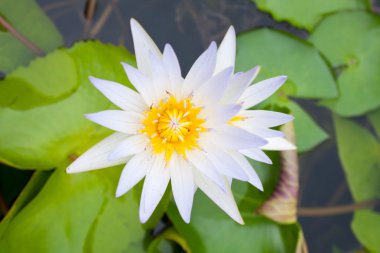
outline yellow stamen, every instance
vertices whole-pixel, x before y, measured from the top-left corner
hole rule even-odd
[[[146,117],[143,121],[144,127],[140,132],[145,133],[150,137],[151,144],[154,152],[159,153],[165,152],[166,161],[169,161],[174,151],[183,157],[186,157],[186,151],[198,148],[197,142],[200,133],[207,130],[202,126],[205,120],[197,117],[202,109],[199,107],[195,107],[191,102],[191,98],[187,98],[179,101],[173,96],[170,96],[169,99],[161,100],[157,106],[152,106],[149,110],[145,112]]]

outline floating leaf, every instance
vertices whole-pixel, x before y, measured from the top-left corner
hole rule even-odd
[[[330,61],[331,65],[341,72],[338,76],[338,84],[340,92],[340,96],[336,99],[323,101],[323,104],[342,116],[354,116],[361,115],[380,106],[380,101],[379,97],[380,91],[380,75],[378,74],[380,70],[380,17],[364,12],[348,12],[335,14],[324,19],[311,35],[309,39],[326,57]]]
[[[377,134],[377,135],[380,139],[380,108],[379,110],[372,112],[368,115],[368,117]]]
[[[378,253],[380,252],[380,243],[379,239],[380,229],[380,214],[369,210],[361,210],[355,212],[353,221],[351,226],[352,226],[353,231],[359,240],[365,247],[369,252]]]
[[[39,58],[31,63],[28,67],[21,67],[10,74],[6,76],[5,80],[0,81],[0,106],[6,106],[15,109],[27,109],[38,106],[51,103],[55,101],[63,98],[71,94],[78,87],[78,80],[76,66],[74,61],[70,55],[64,50],[58,50],[43,58]]]
[[[80,154],[110,131],[91,122],[82,115],[110,108],[111,104],[87,79],[90,75],[130,85],[128,80],[119,62],[124,61],[134,65],[134,59],[124,48],[102,44],[98,42],[79,43],[67,51],[74,61],[78,72],[78,81],[80,85],[76,91],[68,97],[51,104],[22,111],[15,110],[8,108],[0,108],[0,119],[2,123],[0,130],[0,161],[18,168],[50,169],[67,160],[69,156],[74,156]],[[54,72],[47,72],[43,69],[38,69],[35,75],[51,75],[50,80],[59,75],[59,68]]]
[[[199,192],[196,196],[192,214],[191,223],[187,224],[183,222],[174,205],[170,205],[168,211],[169,216],[178,232],[187,242],[192,252],[203,253],[210,253],[214,252],[223,253],[236,252],[237,248],[240,253],[249,252],[295,252],[299,230],[298,224],[286,225],[279,225],[263,217],[250,214],[242,215],[246,225],[238,224],[229,218],[204,195]]]
[[[351,121],[335,116],[334,119],[338,146],[339,156],[343,166],[353,198],[357,201],[371,200],[380,197],[380,144],[372,134],[366,129]]]
[[[261,29],[245,33],[238,36],[237,45],[238,50],[237,52],[236,67],[237,71],[246,71],[254,65],[261,65],[261,71],[258,80],[264,79],[278,75],[288,75],[288,80],[284,86],[284,91],[287,95],[291,95],[302,98],[333,98],[337,96],[337,92],[335,82],[328,67],[316,49],[308,44],[293,36],[269,29]],[[296,90],[287,90],[291,85],[295,86]]]
[[[63,40],[62,37],[53,24],[43,12],[34,0],[0,0],[0,15],[6,19],[13,27],[25,37],[45,52],[50,52],[63,44]],[[15,38],[8,32],[0,30],[0,72],[8,73],[20,65],[24,65],[34,58],[35,54],[23,44]]]
[[[279,0],[251,0],[256,3],[259,9],[271,13],[276,20],[281,21],[287,21],[295,26],[309,30],[312,30],[317,23],[327,14],[344,10],[362,10],[367,8],[367,3],[363,0],[331,0],[327,1],[311,0],[306,1],[302,0],[291,0],[287,1]]]
[[[63,168],[59,168],[50,177],[43,188],[31,202],[9,221],[6,229],[0,237],[0,252],[16,253],[33,252],[144,252],[142,240],[145,236],[145,232],[138,219],[138,203],[131,192],[120,198],[115,198],[116,184],[122,168],[115,168],[83,174],[69,175],[65,173]]]
[[[328,134],[316,124],[312,118],[295,102],[291,101],[286,104],[295,118],[294,122],[296,134],[297,134],[296,139],[297,148],[299,152],[305,152],[310,150],[324,141],[328,138]]]

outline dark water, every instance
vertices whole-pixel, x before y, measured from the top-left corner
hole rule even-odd
[[[129,18],[134,17],[142,24],[161,49],[165,43],[170,43],[174,48],[179,58],[183,72],[186,73],[194,61],[213,39],[219,43],[229,25],[234,25],[237,33],[260,27],[270,27],[285,31],[305,39],[308,35],[307,32],[293,27],[287,23],[274,21],[268,14],[259,12],[253,3],[247,0],[142,0],[98,0],[91,22],[85,18],[86,0],[39,0],[37,1],[53,21],[64,36],[66,46],[70,46],[78,40],[95,38],[102,41],[126,46],[133,53],[132,41],[129,26]],[[318,107],[311,101],[299,101],[330,135],[330,139],[309,153],[301,155],[300,160],[301,177],[300,182],[300,207],[316,207],[352,203],[352,201],[337,154],[335,139],[330,113],[322,108]],[[300,217],[300,221],[304,230],[310,252],[331,252],[335,246],[344,252],[348,252],[361,248],[350,230],[351,214],[345,215],[322,217]]]

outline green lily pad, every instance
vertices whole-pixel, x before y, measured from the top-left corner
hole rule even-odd
[[[380,101],[379,97],[380,91],[380,77],[378,73],[380,70],[380,17],[364,12],[349,12],[335,14],[324,19],[311,35],[309,41],[323,53],[334,68],[338,69],[338,84],[340,95],[337,99],[325,100],[322,104],[328,107],[341,116],[354,116],[361,115],[380,106]]]
[[[4,18],[20,33],[30,41],[46,53],[50,52],[63,44],[63,38],[53,24],[34,0],[0,0],[0,15]],[[0,29],[0,72],[8,73],[17,67],[27,63],[36,56],[32,51],[8,32]]]
[[[368,8],[368,3],[363,0],[332,0],[328,1],[310,0],[306,1],[302,0],[290,0],[286,1],[282,0],[251,0],[255,2],[260,10],[271,13],[276,20],[281,21],[288,21],[294,26],[306,29],[310,31],[325,15],[335,12],[346,10],[363,10]]]
[[[112,107],[111,103],[87,80],[90,75],[130,85],[120,63],[121,60],[134,65],[134,58],[124,48],[102,44],[98,42],[86,42],[77,44],[72,48],[66,51],[75,63],[78,75],[79,88],[69,96],[54,103],[44,106],[35,107],[29,110],[21,111],[8,108],[0,108],[0,119],[2,123],[0,130],[0,161],[18,168],[27,169],[50,169],[67,160],[69,156],[75,156],[80,154],[101,138],[110,133],[110,131],[85,119],[84,114],[100,111]],[[60,76],[59,70],[47,72],[39,67],[34,75],[51,76],[46,78],[50,80]]]
[[[200,192],[195,195],[194,205],[190,224],[184,223],[178,213],[174,205],[169,205],[168,214],[178,232],[186,241],[192,252],[203,253],[210,252],[226,253],[235,252],[237,248],[240,253],[249,252],[295,252],[299,230],[298,224],[286,225],[280,225],[263,217],[247,213],[243,217],[245,225],[238,224],[228,217],[205,196]]]
[[[380,252],[380,242],[378,236],[380,233],[380,214],[373,211],[367,210],[361,210],[355,212],[353,221],[351,225],[353,231],[359,240],[365,247],[369,252],[378,253]]]
[[[115,168],[82,174],[69,175],[64,172],[64,168],[59,168],[50,177],[42,189],[32,201],[9,221],[6,229],[0,237],[0,252],[16,253],[31,252],[58,252],[144,252],[142,240],[145,236],[145,232],[138,219],[138,203],[131,192],[120,198],[114,196],[121,168]]]
[[[362,201],[374,199],[380,197],[380,144],[376,138],[366,129],[351,121],[335,116],[334,119],[338,146],[339,156],[343,166],[353,198],[357,201]]]
[[[261,65],[262,68],[257,80],[260,80],[280,75],[285,75],[289,77],[283,88],[284,93],[297,97],[304,98],[333,98],[337,96],[337,91],[334,79],[328,67],[317,50],[308,44],[293,36],[269,29],[261,29],[241,34],[238,37],[237,42],[236,71],[245,71],[256,65]],[[286,90],[290,85],[294,85],[296,90]]]
[[[30,109],[30,108],[50,103],[68,96],[76,89],[79,83],[78,82],[77,72],[75,63],[71,56],[64,50],[58,50],[43,58],[38,58],[27,67],[21,67],[6,76],[5,80],[0,81],[0,106],[6,106],[15,109]],[[54,73],[52,74],[41,74],[41,69],[46,73]]]
[[[380,137],[380,109],[378,110],[377,110],[368,114],[368,117],[371,123],[375,130],[378,137],[379,139]]]
[[[304,152],[308,151],[312,149],[324,141],[329,137],[327,133],[317,125],[314,121],[296,102],[290,101],[287,105],[291,111],[295,118],[294,122],[296,134],[296,145],[299,152]]]

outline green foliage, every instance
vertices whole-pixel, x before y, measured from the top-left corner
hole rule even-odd
[[[77,87],[79,85],[76,66],[72,57],[64,50],[58,50],[43,58],[39,58],[31,63],[27,68],[23,67],[19,68],[7,76],[6,79],[0,82],[0,106],[6,106],[15,109],[27,109],[54,102],[70,95]]]
[[[33,87],[42,87],[47,94],[45,84],[37,84],[33,81],[39,81],[37,76],[45,76],[46,80],[57,80],[51,82],[58,83],[70,80],[76,83],[67,86],[74,87],[78,82],[80,86],[69,96],[56,101],[50,105],[36,107],[23,111],[16,110],[9,108],[0,108],[0,116],[2,123],[0,130],[0,161],[21,169],[50,169],[67,160],[69,156],[80,154],[92,144],[111,131],[98,126],[85,119],[82,115],[110,108],[111,104],[88,80],[88,76],[98,72],[98,77],[130,85],[128,80],[119,62],[124,61],[132,64],[135,59],[124,49],[116,46],[106,45],[96,42],[77,43],[73,48],[63,52],[75,65],[77,72],[77,78],[68,78],[61,74],[60,67],[46,73],[45,65],[48,63],[31,64],[35,74],[27,79],[33,82]],[[44,61],[49,61],[50,57],[46,57]],[[50,89],[54,92],[57,90]]]
[[[0,15],[4,18],[19,32],[30,41],[46,52],[50,52],[63,44],[63,40],[60,34],[52,23],[39,7],[37,3],[33,0],[0,0]],[[10,33],[0,29],[0,71],[7,73],[19,66],[27,63],[35,57],[34,53],[10,34]]]
[[[337,136],[339,155],[345,171],[352,195],[356,201],[360,201],[376,199],[380,198],[380,142],[367,130],[349,120],[343,119],[336,116],[334,118]],[[352,224],[353,231],[363,245],[372,252],[379,252],[380,246],[378,238],[380,231],[380,215],[370,210],[355,211],[354,218]]]
[[[39,193],[33,198],[29,204],[8,221],[8,225],[0,237],[0,252],[16,253],[29,252],[124,252],[144,252],[142,241],[146,233],[137,218],[138,214],[138,204],[131,192],[120,198],[115,198],[114,194],[121,168],[115,168],[78,175],[69,175],[64,172],[64,168],[59,168],[53,173]]]
[[[339,13],[325,18],[311,35],[309,39],[325,56],[331,64],[338,72],[338,84],[340,95],[337,99],[323,101],[323,104],[342,116],[354,116],[361,115],[380,106],[380,101],[379,97],[380,91],[380,75],[378,74],[380,70],[380,42],[380,17],[363,12],[349,12],[345,13]]]
[[[253,0],[261,10],[271,13],[276,20],[281,21],[289,21],[292,25],[309,30],[312,30],[317,23],[326,15],[335,12],[345,10],[362,10],[368,8],[368,3],[363,0],[331,0],[327,1],[313,0],[303,1],[305,0]]]

